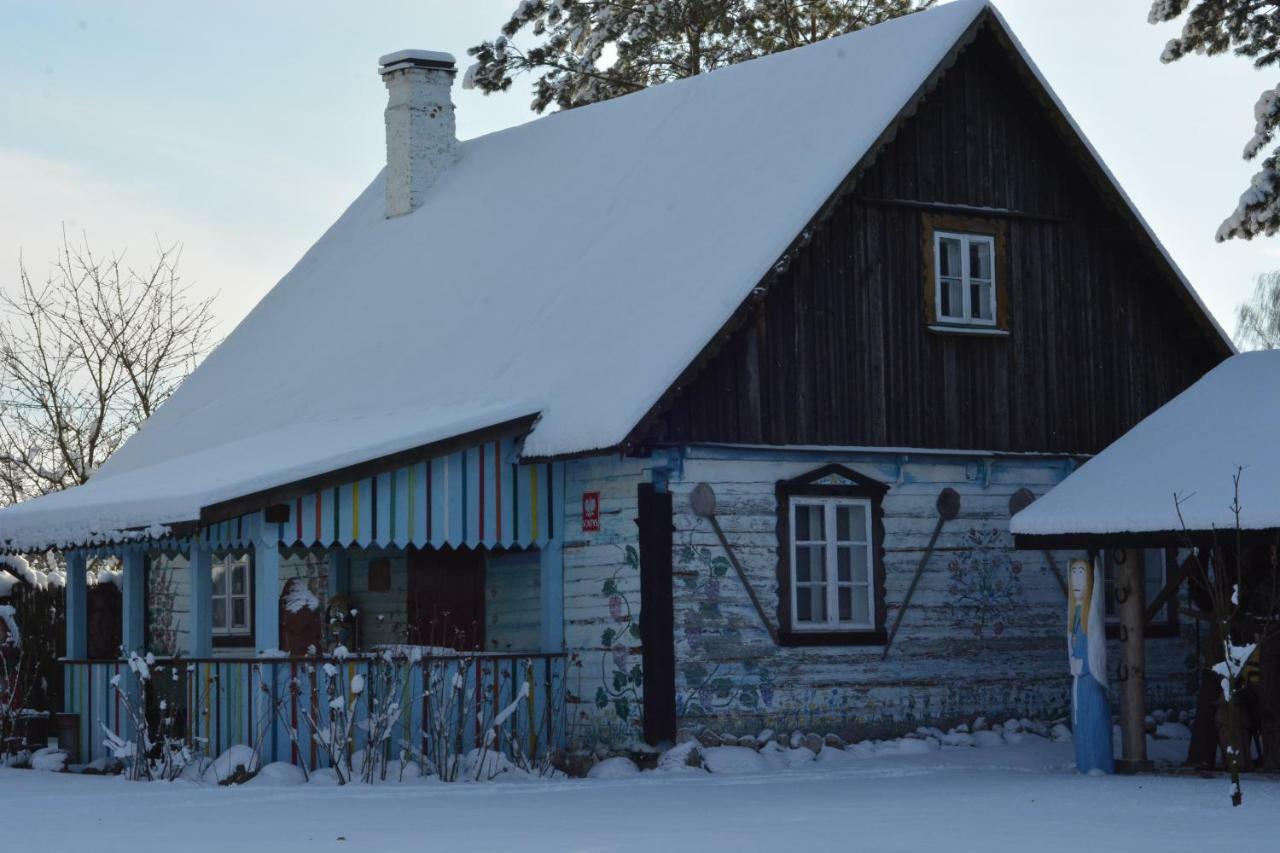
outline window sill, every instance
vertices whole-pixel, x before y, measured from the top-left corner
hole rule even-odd
[[[779,645],[796,647],[811,646],[883,646],[887,641],[887,632],[882,629],[877,630],[843,631],[786,631],[779,633]]]
[[[254,646],[254,639],[252,633],[248,634],[226,635],[213,635],[211,645],[216,648],[244,648]]]
[[[989,337],[996,337],[1001,338],[1010,336],[1010,331],[993,327],[938,324],[932,324],[927,327],[930,332],[941,334],[952,334],[966,336]]]

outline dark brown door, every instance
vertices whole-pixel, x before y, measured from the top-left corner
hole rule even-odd
[[[643,730],[645,741],[654,745],[675,739],[677,726],[676,707],[673,590],[673,509],[671,493],[657,491],[652,483],[641,483],[638,488],[638,520],[641,600],[640,627],[641,631],[644,699],[643,712]]]
[[[484,650],[484,594],[485,566],[484,551],[476,549],[427,549],[410,549],[408,553],[408,610],[410,643],[464,650]]]

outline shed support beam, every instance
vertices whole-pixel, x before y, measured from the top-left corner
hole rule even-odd
[[[206,658],[212,656],[212,554],[210,549],[194,541],[189,552],[190,576],[191,589],[188,654],[193,658]]]
[[[70,552],[65,555],[66,571],[66,657],[70,659],[83,659],[87,657],[87,560],[82,552]]]
[[[280,553],[278,537],[264,537],[255,540],[253,576],[254,584],[254,634],[256,651],[260,652],[276,650],[279,646]],[[275,525],[269,525],[266,529],[275,532]]]
[[[1115,587],[1119,603],[1123,660],[1121,670],[1121,686],[1120,709],[1122,736],[1122,756],[1116,763],[1117,772],[1124,773],[1149,772],[1153,767],[1146,754],[1145,707],[1145,592],[1143,550],[1131,547],[1115,551]]]
[[[125,658],[134,651],[143,656],[146,652],[145,621],[146,581],[146,554],[139,548],[130,548],[121,554],[122,568],[122,645]]]

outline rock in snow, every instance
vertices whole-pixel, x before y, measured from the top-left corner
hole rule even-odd
[[[301,768],[286,762],[272,762],[262,767],[256,775],[245,784],[262,787],[285,787],[303,784],[306,780]]]
[[[632,760],[625,756],[615,756],[599,762],[590,768],[587,774],[587,778],[598,779],[613,779],[630,777],[637,774],[641,771]]]
[[[236,777],[242,772],[255,772],[259,765],[257,756],[251,748],[241,743],[230,747],[217,758],[213,762],[203,775],[203,781],[210,785],[222,784]]]
[[[32,770],[51,772],[62,772],[65,768],[67,761],[67,753],[61,749],[45,747],[35,751],[30,757],[30,765]]]
[[[1181,723],[1171,722],[1166,722],[1158,725],[1155,732],[1156,737],[1165,739],[1188,740],[1191,738],[1191,731],[1189,727]]]

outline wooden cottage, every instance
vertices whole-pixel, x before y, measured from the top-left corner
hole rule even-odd
[[[102,726],[123,726],[107,697],[121,661],[85,657],[85,559],[123,560],[123,647],[178,659],[188,724],[218,744],[248,742],[267,725],[274,754],[303,761],[264,707],[298,710],[288,686],[315,658],[350,650],[331,678],[346,679],[381,649],[469,650],[476,695],[492,713],[533,685],[527,721],[550,743],[629,745],[706,729],[752,735],[764,728],[863,736],[987,715],[1058,714],[1068,701],[1059,570],[1068,552],[1014,551],[1008,518],[1231,353],[1231,346],[990,3],[962,0],[842,37],[546,118],[466,142],[454,141],[451,56],[412,50],[384,57],[388,167],[180,389],[86,485],[0,512],[0,536],[12,551],[60,548],[68,564],[67,710],[80,713],[85,755],[101,753]],[[1173,602],[1146,681],[1154,701],[1182,700],[1184,646]],[[439,696],[415,681],[403,738],[412,742]],[[1165,551],[1150,552],[1153,586],[1163,579]]]

